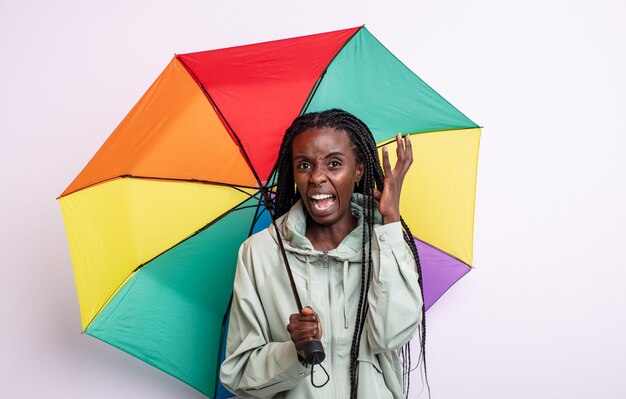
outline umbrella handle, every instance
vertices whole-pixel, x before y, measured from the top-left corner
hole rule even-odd
[[[308,342],[304,349],[305,359],[306,362],[311,365],[311,384],[316,388],[321,388],[327,384],[330,380],[330,376],[322,364],[325,357],[325,353],[322,344],[320,340],[315,339]],[[320,384],[316,384],[314,380],[314,366],[319,365],[322,369],[326,375],[326,381]]]
[[[314,339],[307,343],[303,350],[306,363],[313,365],[321,363],[325,358],[325,354],[323,346],[320,340]]]

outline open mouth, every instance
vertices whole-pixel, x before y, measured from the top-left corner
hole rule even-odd
[[[314,208],[318,211],[324,211],[330,208],[335,202],[335,196],[328,194],[316,194],[310,196],[311,201]]]

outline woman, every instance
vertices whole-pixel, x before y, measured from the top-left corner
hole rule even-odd
[[[410,137],[396,137],[398,162],[391,168],[386,148],[383,149],[384,177],[378,158],[375,142],[367,126],[348,112],[335,109],[299,116],[286,131],[276,166],[278,181],[275,202],[277,229],[271,227],[249,238],[240,248],[234,288],[227,345],[227,356],[221,367],[221,382],[238,396],[254,398],[402,398],[403,370],[395,351],[410,340],[423,319],[423,302],[420,277],[416,269],[417,252],[407,227],[400,221],[399,204],[402,182],[412,162]],[[327,359],[322,363],[329,376],[328,384],[323,384],[325,376],[317,366],[312,377],[312,368],[304,362],[304,346],[313,339],[322,340]],[[277,243],[279,235],[283,242],[300,297],[305,299],[305,308],[297,312],[292,292]]]

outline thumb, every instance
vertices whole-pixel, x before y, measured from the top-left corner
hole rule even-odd
[[[308,306],[304,308],[300,311],[301,316],[302,315],[310,315],[315,314],[315,313],[311,307]]]
[[[374,188],[373,194],[374,198],[378,201],[380,201],[382,194],[378,189]]]

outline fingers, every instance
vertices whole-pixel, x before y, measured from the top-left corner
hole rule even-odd
[[[290,323],[286,326],[288,331],[292,337],[292,341],[295,338],[301,339],[308,336],[308,337],[317,338],[321,337],[321,333],[320,329],[321,325],[317,322],[299,322]]]
[[[296,330],[290,333],[292,341],[297,344],[298,343],[304,343],[308,342],[313,339],[321,339],[317,325],[313,325],[312,327],[302,328]]]
[[[290,315],[289,325],[293,324],[302,323],[316,323],[318,322],[318,318],[316,314],[314,313],[305,315],[299,314],[294,314]]]
[[[397,161],[394,169],[394,173],[395,173],[401,178],[406,174],[413,161],[412,147],[409,134],[405,135],[403,139],[399,132],[396,138],[396,142],[397,146],[396,150],[397,154]]]
[[[405,147],[402,138],[401,133],[396,134],[396,146],[397,160],[397,164],[402,162],[404,161],[405,153]]]
[[[387,146],[383,146],[382,151],[382,160],[384,176],[384,189],[381,194],[378,190],[374,190],[374,197],[379,203],[379,210],[383,218],[383,223],[390,223],[400,220],[400,214],[399,209],[401,193],[404,179],[413,161],[413,156],[412,147],[409,135],[403,136],[399,133],[396,137],[396,151],[397,159],[393,171],[390,162]]]
[[[413,155],[412,146],[409,133],[407,134],[404,139],[405,147],[405,153],[404,164],[403,173],[406,173],[413,162]]]
[[[382,147],[382,151],[383,161],[382,159],[384,175],[386,176],[390,176],[392,172],[389,157],[387,146]]]
[[[409,168],[413,162],[413,153],[409,133],[403,137],[400,132],[396,136],[396,152],[397,158],[395,166],[393,169],[393,173],[396,174],[405,175]],[[392,176],[392,169],[387,148],[385,144],[382,149],[382,159],[383,169],[385,176]]]
[[[314,339],[321,339],[322,333],[322,327],[318,315],[309,307],[302,309],[300,313],[290,315],[289,322],[287,329],[296,348],[299,351],[303,350],[308,342]]]
[[[308,316],[313,315],[314,317],[314,321],[316,322],[318,331],[317,331],[315,336],[317,339],[321,339],[322,333],[322,329],[321,322],[319,317],[311,307],[307,306],[301,312],[302,315]]]
[[[298,352],[302,352],[306,347],[309,342],[313,340],[319,340],[318,335],[313,331],[299,331],[291,334],[291,340],[294,344]]]
[[[410,138],[410,134],[407,133],[403,139],[399,133],[396,137],[397,146],[398,160],[397,166],[401,171],[406,172],[413,161],[413,155],[411,142]]]

